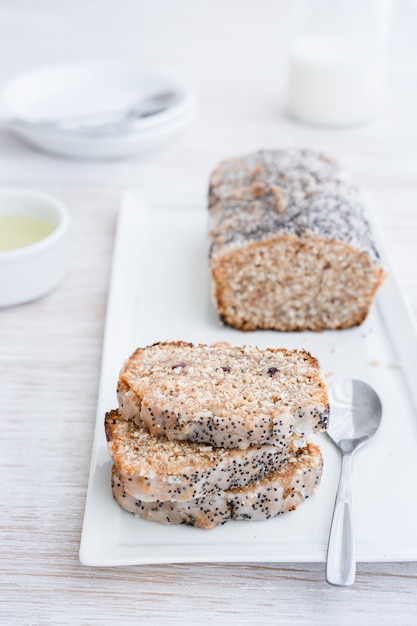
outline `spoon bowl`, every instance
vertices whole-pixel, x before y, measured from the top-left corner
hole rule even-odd
[[[380,398],[370,386],[360,380],[345,380],[337,383],[332,388],[330,394],[332,411],[327,434],[340,449],[345,452],[352,451],[361,447],[375,435],[381,422],[382,408]]]
[[[362,381],[356,380],[346,380],[335,383],[330,392],[330,404],[331,408],[327,434],[342,453],[342,465],[329,539],[326,568],[326,580],[331,584],[342,586],[354,584],[356,565],[352,490],[352,461],[353,453],[368,442],[376,433],[380,425],[382,417],[382,405],[379,397],[371,387]]]

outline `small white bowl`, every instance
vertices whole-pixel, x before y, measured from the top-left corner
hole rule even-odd
[[[14,78],[5,84],[0,94],[0,115],[6,125],[27,142],[42,150],[69,157],[102,159],[129,157],[142,154],[161,146],[188,123],[194,112],[194,95],[189,87],[177,79],[167,75],[144,70],[131,63],[108,62],[53,65],[34,69]],[[64,128],[48,124],[50,120],[65,120],[114,111],[125,111],[141,100],[156,94],[166,92],[173,93],[174,103],[162,111],[135,121],[130,128],[121,131],[88,133],[76,128]]]
[[[49,195],[35,191],[11,188],[2,188],[0,192],[0,216],[21,216],[31,218],[35,217],[44,220],[52,227],[52,232],[28,245],[7,250],[0,250],[0,307],[11,306],[31,301],[45,295],[57,286],[63,278],[67,269],[68,253],[67,237],[69,222],[69,215],[67,209],[60,201]]]

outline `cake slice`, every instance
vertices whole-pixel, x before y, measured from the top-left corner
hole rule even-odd
[[[184,501],[203,497],[212,492],[245,486],[258,480],[279,467],[288,457],[306,444],[305,440],[294,437],[283,440],[282,446],[265,445],[258,447],[250,447],[245,450],[216,448],[206,444],[198,444],[185,441],[170,441],[164,436],[155,437],[146,428],[138,426],[132,421],[127,421],[121,418],[117,411],[109,411],[105,418],[105,428],[109,451],[126,492],[133,497],[142,501],[166,500],[175,501]]]
[[[309,443],[288,460],[277,470],[258,481],[245,487],[211,493],[204,497],[184,502],[146,502],[129,495],[125,489],[126,479],[120,476],[117,470],[113,465],[112,478],[112,488],[114,499],[125,510],[140,516],[147,520],[167,524],[185,524],[202,528],[212,528],[229,520],[247,520],[258,521],[270,518],[282,513],[296,509],[299,504],[314,493],[322,475],[322,459],[320,448]]]
[[[119,412],[125,420],[133,419],[137,425],[146,427],[152,435],[164,435],[171,440],[186,440],[196,443],[206,443],[216,447],[241,449],[268,444],[282,446],[284,441],[294,435],[301,437],[325,430],[328,413],[328,398],[317,360],[305,351],[278,349],[261,349],[249,346],[233,347],[226,344],[198,345],[182,342],[168,342],[137,349],[126,362],[119,376],[118,389]]]
[[[340,329],[358,325],[366,318],[375,293],[385,276],[365,213],[363,196],[346,172],[327,156],[311,150],[288,149],[284,150],[262,150],[242,157],[224,160],[211,175],[209,188],[210,240],[210,263],[214,302],[222,322],[242,330],[269,329],[285,331]]]

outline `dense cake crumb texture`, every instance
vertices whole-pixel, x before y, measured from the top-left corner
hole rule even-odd
[[[181,342],[167,342],[139,349],[127,360],[120,374],[118,389],[119,411],[124,419],[132,419],[155,435],[164,434],[168,439],[183,440],[225,448],[244,448],[268,443],[282,446],[286,439],[293,435],[303,437],[325,429],[328,412],[328,397],[317,361],[308,352],[282,349],[261,349],[249,346],[237,347],[222,345],[194,345]]]

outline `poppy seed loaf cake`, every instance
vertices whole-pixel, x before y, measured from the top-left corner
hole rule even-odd
[[[125,490],[130,496],[143,501],[185,501],[203,497],[212,492],[246,486],[258,480],[274,470],[278,469],[287,458],[306,445],[305,440],[294,437],[285,439],[282,446],[267,445],[258,447],[250,447],[245,450],[216,448],[206,444],[197,444],[185,441],[170,441],[163,436],[156,437],[150,434],[148,430],[120,417],[117,411],[108,411],[105,420],[105,428],[109,451]]]
[[[210,264],[215,306],[223,322],[241,330],[270,329],[281,331],[340,329],[358,325],[366,318],[375,293],[385,277],[373,239],[370,226],[365,216],[362,196],[348,174],[326,155],[311,150],[288,149],[284,150],[264,150],[222,162],[211,175],[209,191],[210,239]]]
[[[127,493],[124,482],[114,465],[112,472],[112,491],[115,500],[122,508],[145,519],[166,524],[185,524],[202,528],[212,528],[231,519],[235,520],[256,521],[264,520],[295,509],[298,505],[315,492],[322,473],[322,459],[320,448],[309,443],[305,448],[301,449],[278,469],[256,482],[245,487],[211,493],[202,498],[181,502],[163,501],[145,502],[135,498]]]
[[[282,446],[285,440],[293,436],[302,437],[325,430],[328,413],[328,397],[317,361],[308,352],[282,349],[261,349],[249,346],[233,347],[226,344],[198,345],[182,342],[164,342],[136,350],[124,365],[120,373],[117,391],[120,415],[127,420],[133,419],[138,426],[143,426],[153,435],[164,435],[171,440],[186,440],[196,443],[206,443],[216,447],[241,449],[268,444]]]

